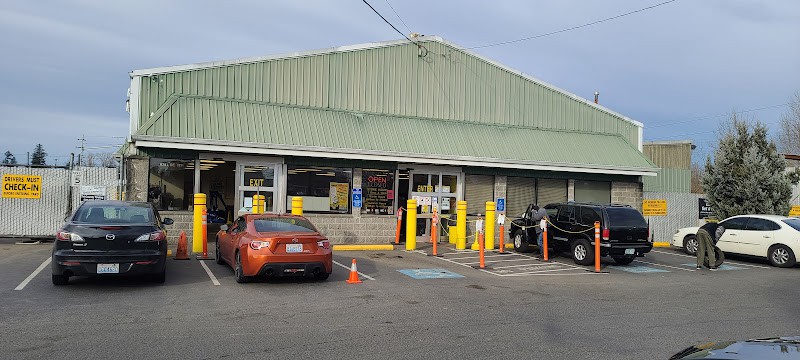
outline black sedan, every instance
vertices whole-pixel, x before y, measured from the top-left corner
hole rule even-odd
[[[155,282],[162,284],[165,280],[167,240],[164,225],[171,225],[174,221],[169,218],[160,219],[157,211],[150,203],[142,202],[110,201],[85,201],[75,212],[64,226],[57,232],[52,254],[52,281],[54,285],[67,285],[71,276],[142,275]]]

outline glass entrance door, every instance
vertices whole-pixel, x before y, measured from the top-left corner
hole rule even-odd
[[[429,240],[431,228],[431,219],[435,208],[440,218],[446,218],[455,213],[456,202],[458,198],[458,186],[460,174],[458,173],[420,171],[412,171],[410,173],[409,190],[410,198],[417,200],[417,234],[419,242]]]
[[[237,199],[239,204],[238,211],[239,214],[250,212],[252,211],[252,202],[253,196],[259,194],[265,196],[266,202],[266,212],[276,212],[276,190],[280,173],[278,170],[280,164],[239,163],[237,167],[238,191]]]

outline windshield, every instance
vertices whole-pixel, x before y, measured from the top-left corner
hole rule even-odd
[[[610,207],[606,208],[609,219],[609,227],[642,227],[646,228],[648,225],[641,214],[636,209],[624,207]]]
[[[254,220],[254,224],[256,232],[318,232],[308,220],[295,218],[279,218],[263,218]]]
[[[783,221],[783,222],[791,227],[795,230],[800,231],[800,219],[794,218],[790,219],[781,220]]]
[[[97,224],[128,224],[153,223],[153,218],[150,206],[146,204],[105,204],[103,205],[84,205],[77,211],[73,219],[73,222]]]

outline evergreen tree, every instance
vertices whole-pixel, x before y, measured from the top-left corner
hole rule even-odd
[[[31,157],[31,164],[34,165],[46,165],[46,158],[47,154],[44,150],[42,145],[41,144],[37,144]]]
[[[797,172],[786,173],[786,160],[779,155],[775,143],[767,139],[767,128],[758,121],[753,126],[733,115],[731,128],[724,132],[715,153],[713,163],[710,158],[706,159],[705,172],[702,178],[702,184],[710,204],[720,219],[742,214],[788,214],[793,183],[797,183],[800,176]]]
[[[4,164],[10,165],[17,164],[17,161],[15,157],[10,151],[6,151],[5,153],[5,157],[2,162]]]

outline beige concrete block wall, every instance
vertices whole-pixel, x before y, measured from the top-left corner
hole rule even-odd
[[[627,204],[640,211],[642,210],[643,188],[641,183],[619,182],[612,182],[611,191],[611,202],[614,203]]]
[[[324,235],[334,244],[387,244],[395,240],[395,235],[397,219],[396,216],[386,215],[362,215],[358,217],[354,217],[350,214],[344,214],[340,215],[332,214],[304,214],[320,231]]]

